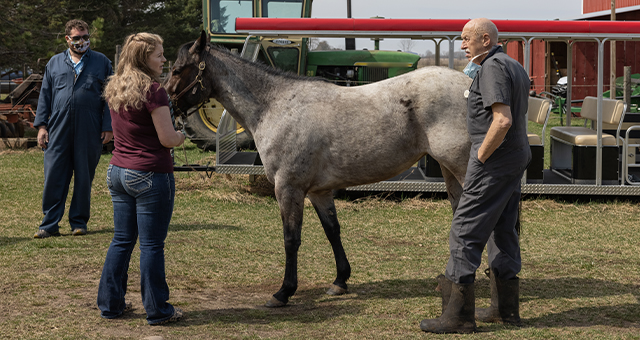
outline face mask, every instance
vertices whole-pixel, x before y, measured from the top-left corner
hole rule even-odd
[[[481,68],[481,66],[474,63],[475,62],[470,61],[464,69],[463,72],[468,76],[473,79],[475,78],[478,72]]]
[[[77,42],[73,41],[71,44],[74,48],[75,51],[79,53],[84,53],[89,48],[90,42],[89,40],[81,40]]]
[[[478,72],[481,68],[481,66],[473,62],[475,59],[483,55],[488,53],[490,51],[486,51],[482,53],[473,57],[464,69],[463,72],[468,76],[473,79],[474,79]]]

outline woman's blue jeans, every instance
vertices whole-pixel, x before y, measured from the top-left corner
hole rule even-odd
[[[114,235],[108,250],[99,285],[97,302],[103,318],[116,318],[124,312],[129,265],[132,252],[139,236],[140,242],[140,269],[142,302],[147,314],[147,320],[150,325],[168,319],[173,315],[174,307],[168,303],[169,291],[165,276],[164,244],[173,210],[175,190],[174,174],[139,171],[110,165],[107,172],[107,182],[112,198],[114,213]]]

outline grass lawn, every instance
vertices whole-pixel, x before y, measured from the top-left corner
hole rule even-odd
[[[133,303],[134,311],[116,320],[101,319],[95,301],[104,258],[113,233],[112,207],[105,179],[110,154],[102,156],[94,182],[88,236],[71,237],[66,214],[61,224],[62,238],[32,239],[42,216],[43,153],[37,147],[26,151],[0,151],[0,339],[143,339],[154,335],[169,339],[414,339],[437,338],[505,339],[640,339],[640,208],[636,201],[566,201],[561,198],[526,197],[523,203],[521,302],[522,328],[478,323],[479,333],[468,335],[426,335],[419,330],[420,319],[440,316],[440,302],[435,277],[444,270],[447,260],[451,211],[448,201],[430,197],[397,199],[375,197],[336,201],[344,244],[352,269],[348,295],[330,296],[323,294],[335,277],[335,266],[331,250],[310,202],[305,202],[303,236],[299,260],[299,289],[286,308],[268,309],[262,305],[279,289],[284,272],[284,250],[280,217],[272,186],[262,178],[250,183],[247,176],[215,174],[210,178],[202,173],[176,173],[176,204],[165,247],[167,279],[171,292],[170,302],[186,311],[183,321],[165,326],[148,327],[140,297],[138,248],[131,259],[127,299]],[[477,274],[476,305],[483,308],[489,304],[488,279],[480,273],[486,268],[486,260]],[[177,150],[176,155],[188,155],[187,163],[205,164],[215,159],[215,154],[201,152],[188,142],[185,152]]]

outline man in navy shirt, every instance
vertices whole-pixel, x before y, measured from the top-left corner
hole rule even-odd
[[[34,238],[43,238],[60,235],[59,224],[64,214],[65,204],[71,179],[74,178],[73,194],[69,212],[69,219],[72,235],[85,235],[90,214],[91,185],[100,156],[103,144],[107,143],[113,138],[109,108],[102,96],[103,87],[107,79],[112,73],[111,61],[103,55],[90,49],[89,28],[86,22],[79,20],[70,20],[65,27],[65,38],[69,48],[63,52],[53,56],[46,66],[34,124],[38,129],[37,141],[44,151],[44,172],[45,176],[42,205],[44,217]]]
[[[450,256],[444,276],[438,277],[443,299],[443,314],[438,319],[424,319],[419,326],[423,331],[437,333],[469,333],[476,330],[475,319],[485,322],[520,324],[519,307],[519,280],[517,276],[521,268],[520,249],[517,229],[520,197],[520,181],[531,159],[526,130],[527,122],[526,117],[530,80],[523,67],[504,52],[498,41],[498,29],[489,19],[480,18],[469,21],[461,32],[462,47],[470,61],[464,72],[474,79],[467,95],[468,104],[467,127],[472,144],[469,161],[460,203],[454,214],[449,240]],[[475,273],[481,262],[481,255],[486,244],[487,246],[491,285],[491,308],[475,310],[474,284]]]

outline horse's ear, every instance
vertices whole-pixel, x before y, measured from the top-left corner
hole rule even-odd
[[[207,45],[207,36],[206,31],[202,30],[200,37],[197,39],[189,50],[190,55],[191,54],[197,54],[199,55],[204,49]]]

